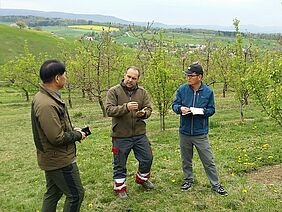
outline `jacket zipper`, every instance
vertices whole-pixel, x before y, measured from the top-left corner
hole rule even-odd
[[[132,127],[131,125],[132,129],[131,131],[132,133],[131,137],[132,136],[134,135],[133,129],[134,131],[134,118],[133,113],[134,112],[130,111],[132,118]],[[133,101],[132,100],[132,97],[131,96],[132,94],[130,94],[129,97],[129,102]]]
[[[194,91],[193,101],[192,106],[195,107],[196,98],[197,94],[197,91]],[[193,122],[194,120],[193,115],[192,113],[191,124],[191,135],[193,135]]]

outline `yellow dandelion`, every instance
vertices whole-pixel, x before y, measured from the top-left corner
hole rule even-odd
[[[92,208],[93,206],[92,202],[91,204],[90,202],[88,205],[88,208]]]
[[[235,176],[235,174],[233,173],[231,173],[231,176]]]
[[[269,146],[269,144],[263,144],[262,147],[264,148],[268,148]]]
[[[177,181],[174,179],[171,180],[173,183]]]
[[[242,191],[243,193],[247,193],[249,191],[247,189],[243,189]]]

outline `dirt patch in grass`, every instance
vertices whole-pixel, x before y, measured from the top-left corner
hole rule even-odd
[[[265,184],[274,184],[278,183],[282,181],[282,164],[277,165],[264,167],[261,168],[256,171],[249,173],[247,176],[250,181],[252,181]]]

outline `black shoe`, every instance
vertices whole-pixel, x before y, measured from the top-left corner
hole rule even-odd
[[[228,196],[228,194],[222,186],[221,185],[216,188],[214,189],[213,190],[222,196]]]
[[[192,188],[193,183],[191,182],[186,182],[186,181],[181,185],[181,189],[184,190],[188,190]]]
[[[147,190],[154,189],[154,185],[151,181],[147,180],[145,181],[141,184],[143,188]]]

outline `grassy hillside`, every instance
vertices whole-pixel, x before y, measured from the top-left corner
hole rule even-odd
[[[0,65],[1,65],[8,61],[12,59],[19,54],[23,53],[25,40],[27,41],[30,49],[32,53],[37,54],[41,52],[47,52],[51,56],[56,56],[57,52],[59,52],[59,48],[58,44],[63,42],[67,44],[67,45],[71,45],[71,40],[64,38],[55,37],[51,34],[47,32],[36,31],[29,29],[21,29],[0,24]]]

